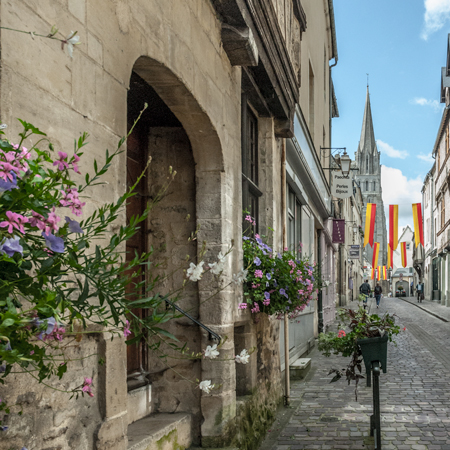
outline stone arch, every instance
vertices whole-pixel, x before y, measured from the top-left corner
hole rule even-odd
[[[207,114],[184,83],[167,67],[161,63],[147,56],[140,56],[135,63],[132,69],[151,86],[176,116],[185,129],[191,143],[197,170],[216,171],[224,171],[223,155],[220,140],[216,130]]]

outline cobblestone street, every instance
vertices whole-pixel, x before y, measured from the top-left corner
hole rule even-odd
[[[371,312],[382,313],[386,311],[397,314],[400,326],[406,328],[396,339],[398,345],[388,344],[388,372],[380,375],[382,450],[450,450],[450,385],[447,378],[450,368],[450,338],[449,325],[445,320],[449,319],[448,309],[443,306],[427,302],[419,304],[413,299],[382,298],[379,311],[371,298]],[[363,449],[370,450],[374,448],[373,438],[369,437],[369,417],[372,413],[372,388],[367,387],[364,379],[358,389],[358,401],[355,401],[354,384],[349,387],[344,379],[330,385],[328,372],[331,367],[345,368],[347,359],[337,356],[326,358],[316,349],[310,354],[312,367],[305,380],[291,382],[291,408],[282,409],[260,450],[341,449]]]

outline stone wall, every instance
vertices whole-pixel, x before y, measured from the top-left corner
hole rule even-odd
[[[85,131],[90,133],[89,144],[79,165],[82,173],[92,168],[94,159],[103,162],[106,148],[112,150],[127,131],[127,96],[132,70],[148,83],[181,123],[179,138],[189,143],[190,154],[172,161],[169,153],[157,153],[150,174],[156,179],[169,163],[180,173],[167,200],[149,219],[149,227],[155,227],[154,241],[168,237],[177,247],[167,248],[168,267],[174,264],[186,253],[193,254],[205,239],[208,245],[207,260],[215,260],[219,251],[225,252],[233,241],[235,248],[228,258],[224,278],[225,289],[211,301],[206,301],[218,286],[209,275],[183,297],[184,307],[194,309],[194,315],[216,332],[228,338],[221,352],[232,360],[187,362],[176,366],[180,373],[188,378],[210,379],[221,387],[208,395],[154,363],[151,377],[154,386],[153,411],[193,413],[196,438],[201,434],[204,442],[219,445],[226,440],[228,427],[236,423],[236,377],[247,386],[245,392],[257,394],[258,404],[256,411],[267,411],[267,422],[281,396],[278,345],[278,323],[268,323],[266,317],[254,325],[248,311],[236,310],[242,289],[226,285],[241,268],[241,137],[240,132],[241,68],[231,66],[221,44],[221,26],[210,1],[148,0],[125,1],[95,0],[0,0],[0,26],[46,34],[55,23],[65,36],[76,30],[81,39],[71,58],[62,50],[59,42],[1,29],[0,122],[8,124],[9,137],[20,131],[16,116],[32,123],[48,134],[58,150],[70,151],[75,138]],[[97,355],[72,363],[62,382],[52,381],[53,386],[70,389],[83,383],[83,376],[93,376],[94,398],[69,399],[67,394],[38,385],[27,375],[17,375],[0,388],[0,397],[18,405],[10,417],[10,430],[1,437],[0,450],[26,446],[29,450],[60,449],[125,449],[127,445],[128,403],[126,376],[126,347],[122,339],[111,340],[107,332],[87,337],[73,348],[74,356]],[[281,194],[280,168],[281,140],[274,137],[274,120],[260,117],[261,163],[263,190],[262,226],[274,228],[272,245],[280,248],[282,223],[279,198]],[[87,215],[104,202],[117,200],[126,188],[126,155],[122,154],[113,164],[105,179],[107,184],[90,189],[85,211]],[[179,319],[169,326],[176,335],[190,339],[191,351],[199,351],[212,344],[207,333],[199,332],[188,321]],[[248,367],[237,367],[232,359],[237,351],[255,345],[259,348]],[[153,130],[153,147],[159,151],[164,148],[162,130]],[[196,226],[200,226],[196,245],[185,244],[187,236]],[[291,55],[296,56],[297,37],[294,30],[289,42]],[[245,327],[241,342],[234,341],[235,329]],[[186,223],[180,219],[190,213],[193,222]],[[181,274],[168,283],[181,283]],[[105,365],[98,365],[98,356],[105,360]],[[179,191],[183,193],[183,201],[176,197]],[[20,405],[24,415],[18,416]]]

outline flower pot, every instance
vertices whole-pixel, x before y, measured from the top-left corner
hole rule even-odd
[[[379,337],[363,339],[358,339],[356,343],[360,346],[366,369],[366,372],[369,373],[371,369],[371,365],[372,361],[379,361],[381,365],[383,372],[386,373],[387,359],[387,351],[388,335],[384,335],[383,337]]]

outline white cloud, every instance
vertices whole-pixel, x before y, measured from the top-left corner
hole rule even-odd
[[[426,162],[433,163],[434,163],[434,160],[431,154],[423,155],[425,154],[420,154],[416,157]]]
[[[399,205],[399,228],[403,227],[409,224],[413,223],[412,212],[412,204],[422,202],[422,196],[421,190],[423,186],[423,180],[419,177],[412,179],[408,178],[398,169],[381,165],[381,181],[383,193],[383,199],[387,224],[388,228],[389,214],[389,205],[394,204]]]
[[[443,107],[438,100],[429,100],[425,98],[421,97],[417,98],[417,97],[410,101],[411,105],[412,104],[431,107],[436,112],[440,112],[443,108]]]
[[[397,150],[395,149],[390,145],[380,140],[377,140],[377,145],[381,153],[385,154],[389,157],[394,158],[406,159],[408,155],[408,152],[404,150]]]
[[[441,29],[450,18],[450,0],[425,0],[424,3],[425,10],[424,19],[424,28],[421,35],[422,39],[427,40],[430,35],[435,32]]]

